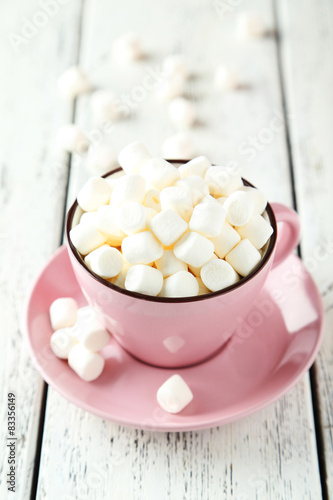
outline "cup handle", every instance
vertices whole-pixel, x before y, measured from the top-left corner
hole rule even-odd
[[[288,257],[297,246],[300,240],[300,220],[298,214],[292,209],[280,203],[270,203],[275,215],[277,223],[282,223],[278,231],[276,249],[272,267],[276,267],[277,266]]]

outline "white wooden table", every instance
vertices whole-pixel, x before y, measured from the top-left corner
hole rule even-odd
[[[0,220],[1,288],[0,383],[2,390],[1,427],[0,498],[140,500],[172,499],[301,500],[333,499],[333,251],[320,260],[315,256],[327,245],[332,249],[333,169],[333,3],[329,0],[246,0],[197,0],[167,1],[53,0],[49,2],[10,0],[1,7],[0,70]],[[141,103],[134,99],[136,85],[145,87],[145,75],[158,71],[163,57],[175,51],[185,55],[195,76],[188,84],[188,94],[198,109],[201,124],[192,131],[199,152],[217,163],[234,160],[242,164],[244,176],[263,189],[271,200],[297,207],[303,225],[301,253],[321,291],[327,313],[324,343],[313,367],[287,395],[260,412],[232,424],[199,432],[157,433],[126,428],[98,418],[72,405],[44,383],[30,360],[21,336],[22,307],[29,289],[42,266],[62,242],[65,211],[87,176],[84,158],[59,155],[55,146],[55,133],[62,124],[73,121],[83,126],[93,141],[100,133],[91,121],[88,95],[73,103],[61,101],[56,88],[57,77],[71,64],[78,64],[86,70],[96,86],[113,89],[123,102],[130,96],[131,115],[102,135],[117,151],[131,140],[143,140],[155,155],[160,155],[163,140],[174,131],[163,104],[158,103],[149,89]],[[119,67],[110,60],[110,45],[117,36],[132,29],[143,36],[150,56],[143,62],[128,68]],[[17,435],[17,475],[16,494],[6,491],[7,455],[7,392],[16,393]],[[235,34],[236,18],[242,10],[259,12],[274,35],[252,41],[240,41]],[[239,91],[223,94],[215,93],[212,82],[215,66],[222,63],[231,64],[239,71],[243,85]]]

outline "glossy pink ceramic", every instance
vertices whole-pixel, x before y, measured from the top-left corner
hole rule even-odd
[[[101,352],[106,360],[104,372],[98,380],[89,383],[82,380],[69,368],[68,363],[55,357],[50,348],[50,337],[52,333],[49,317],[49,306],[57,297],[73,296],[81,306],[86,305],[86,301],[75,278],[66,248],[61,247],[44,269],[34,285],[27,304],[24,333],[28,348],[35,364],[45,380],[72,403],[103,418],[125,425],[161,431],[184,431],[216,426],[244,417],[268,405],[286,393],[301,377],[314,361],[322,339],[324,314],[321,298],[312,279],[298,257],[292,255],[277,268],[271,270],[265,285],[254,301],[252,309],[238,326],[235,333],[226,346],[210,359],[198,365],[177,370],[150,366],[139,361],[128,354],[113,338]],[[178,415],[167,414],[159,406],[156,399],[156,391],[163,382],[174,373],[179,373],[189,385],[194,395],[193,401]]]

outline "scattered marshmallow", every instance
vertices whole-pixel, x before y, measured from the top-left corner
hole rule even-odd
[[[62,328],[55,331],[52,335],[50,341],[50,346],[53,352],[58,358],[63,359],[67,359],[70,351],[78,342],[74,334],[74,328]]]
[[[150,264],[154,262],[160,258],[163,254],[163,247],[155,237],[148,231],[144,231],[142,232],[128,236],[123,240],[122,245],[122,250],[124,258],[132,265],[139,264]]]
[[[174,99],[170,102],[168,110],[170,118],[173,123],[181,128],[187,129],[192,127],[195,122],[196,118],[196,111],[194,106],[187,98],[179,97]]]
[[[117,98],[115,96],[111,91],[103,89],[99,89],[94,92],[91,96],[90,104],[91,106],[94,122],[107,121],[112,121],[120,118],[121,116],[120,109]]]
[[[158,213],[161,209],[160,198],[160,192],[156,189],[151,188],[146,191],[145,196],[143,203],[143,205],[147,207],[156,210]]]
[[[218,236],[221,232],[226,216],[226,211],[223,206],[214,199],[212,201],[208,201],[204,203],[197,204],[194,208],[189,224],[189,228],[191,231],[195,231],[209,238]]]
[[[182,261],[177,258],[172,250],[167,250],[163,253],[162,257],[155,262],[157,268],[162,274],[164,278],[168,277],[180,271],[187,271],[188,269],[186,263]]]
[[[165,58],[162,64],[162,70],[163,74],[167,77],[181,76],[185,79],[188,77],[189,73],[187,62],[183,56],[179,54],[170,55]]]
[[[238,76],[235,70],[224,66],[220,66],[216,68],[214,80],[214,84],[217,90],[222,91],[226,91],[238,89],[237,88],[239,84],[238,81]]]
[[[144,178],[148,186],[159,191],[166,187],[171,185],[180,178],[179,170],[173,165],[165,160],[161,158],[152,158],[145,163],[141,169],[140,173]]]
[[[220,259],[215,259],[208,262],[202,266],[200,276],[204,284],[207,288],[213,292],[220,290],[229,286],[239,281],[239,277],[238,275],[230,264],[224,260]]]
[[[241,176],[233,172],[229,172],[225,167],[217,166],[213,166],[208,168],[205,175],[205,180],[209,187],[211,195],[216,196],[229,196],[229,195],[243,186]]]
[[[244,277],[248,275],[257,265],[261,259],[261,254],[248,239],[243,239],[226,255],[225,259],[234,269],[237,273]]]
[[[214,252],[214,246],[212,242],[207,238],[200,234],[192,231],[189,231],[182,236],[176,243],[173,250],[177,258],[185,262],[189,265],[196,267],[200,267],[206,263],[212,256]]]
[[[254,200],[254,212],[260,215],[263,213],[267,205],[267,198],[264,193],[260,190],[259,189],[248,186],[244,186],[239,189],[246,192],[247,192],[251,194]]]
[[[98,208],[97,213],[97,221],[96,225],[99,230],[105,235],[105,241],[110,245],[116,246],[121,245],[121,243],[126,236],[119,226],[118,222],[118,213],[117,208],[109,205],[103,205]]]
[[[74,328],[76,337],[79,342],[88,349],[93,352],[96,352],[102,349],[109,343],[110,335],[97,318],[97,316],[94,310],[90,305],[79,309],[77,322]]]
[[[174,185],[182,188],[186,190],[190,195],[192,199],[193,207],[205,196],[209,195],[209,190],[208,186],[202,177],[195,175],[189,176],[176,181]]]
[[[129,144],[121,150],[118,157],[119,163],[127,174],[137,174],[140,172],[140,168],[149,160],[151,159],[151,156],[144,145],[140,141],[136,141]]]
[[[144,57],[144,51],[141,38],[134,33],[125,33],[114,41],[112,48],[112,54],[115,59],[119,62],[124,63],[135,61],[140,59]]]
[[[257,214],[253,214],[249,221],[245,225],[236,228],[238,232],[243,239],[247,239],[254,245],[257,250],[261,249],[266,243],[273,232],[273,228],[262,216]]]
[[[179,171],[182,178],[192,176],[199,176],[204,178],[207,170],[212,166],[208,159],[204,156],[199,156],[182,165],[179,166]]]
[[[96,175],[103,175],[112,169],[117,166],[117,157],[115,152],[111,146],[104,144],[106,145],[90,146],[88,152],[86,164],[87,169],[92,173]]]
[[[159,241],[165,246],[171,245],[177,241],[188,228],[188,224],[184,220],[177,212],[170,208],[163,210],[156,215],[150,222],[149,227],[152,232]]]
[[[162,409],[169,413],[178,413],[182,411],[193,399],[193,395],[190,389],[186,383],[180,375],[176,374],[166,380],[160,387],[157,392],[157,400]]]
[[[163,155],[165,158],[178,159],[192,159],[195,155],[195,147],[193,142],[190,136],[187,133],[181,132],[166,139],[163,144]]]
[[[164,279],[163,286],[161,291],[159,295],[161,297],[180,297],[197,296],[199,291],[199,285],[196,279],[190,272],[186,271],[180,271],[175,273]]]
[[[135,201],[141,203],[143,202],[145,195],[145,180],[142,176],[137,174],[131,175],[125,175],[117,179],[113,190],[111,196],[110,204],[119,206],[123,203],[130,201]]]
[[[107,181],[103,178],[95,176],[88,179],[77,195],[77,200],[80,207],[85,211],[95,211],[102,205],[109,203],[111,194],[111,188]]]
[[[161,80],[156,91],[157,99],[164,101],[169,101],[173,99],[177,98],[183,95],[185,91],[185,87],[186,81],[182,75],[173,75],[175,76],[168,77]]]
[[[193,210],[193,205],[191,197],[189,193],[184,189],[180,187],[174,186],[163,188],[160,194],[161,206],[162,211],[171,208],[181,216],[185,221],[189,221],[191,217]]]
[[[214,251],[217,255],[221,259],[234,248],[241,239],[241,237],[237,231],[226,221],[225,221],[223,225],[221,233],[217,237],[210,238],[214,245]]]
[[[85,258],[85,262],[88,262],[88,265],[94,273],[106,279],[109,279],[119,274],[123,266],[123,258],[121,253],[115,248],[111,247],[108,245],[104,245],[93,251]]]
[[[57,133],[57,144],[59,148],[67,152],[71,153],[75,152],[81,154],[87,151],[89,146],[89,142],[87,138],[81,128],[74,124],[69,124],[61,126]]]
[[[257,38],[265,36],[266,31],[265,26],[263,20],[259,14],[250,12],[243,12],[238,16],[237,23],[237,30],[239,37],[244,38]]]
[[[58,82],[58,89],[60,94],[63,98],[70,99],[74,99],[79,95],[87,92],[91,89],[91,85],[88,78],[82,70],[82,69],[76,66],[71,66],[59,77]]]
[[[96,226],[89,224],[79,224],[70,230],[70,238],[75,248],[83,255],[87,254],[99,247],[106,242],[107,238],[104,234],[99,231]]]
[[[125,284],[125,288],[130,291],[141,293],[148,295],[157,296],[160,292],[162,288],[163,284],[163,275],[159,270],[149,266],[140,264],[138,265],[133,265],[128,271],[126,277]]]
[[[234,226],[242,226],[247,223],[250,219],[254,211],[254,200],[252,196],[248,193],[243,191],[236,191],[232,193],[224,203],[223,207],[226,211],[226,218],[228,222]]]
[[[74,325],[77,319],[78,307],[76,302],[73,298],[69,297],[65,297],[56,299],[51,305],[49,310],[50,318],[51,323],[53,330],[58,330],[63,328],[70,327]]]
[[[104,359],[99,353],[93,352],[88,349],[82,344],[78,342],[70,351],[68,357],[68,363],[71,368],[76,372],[79,377],[88,382],[92,381],[98,378],[101,374],[104,368],[105,363]]]

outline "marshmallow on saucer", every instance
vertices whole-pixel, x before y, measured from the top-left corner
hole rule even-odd
[[[90,146],[87,156],[86,166],[88,170],[92,173],[96,175],[103,175],[109,171],[117,165],[117,157],[115,151],[109,145],[105,144],[104,145]]]
[[[86,255],[85,261],[89,266],[94,273],[106,279],[109,279],[119,274],[123,266],[123,258],[121,253],[115,248],[108,245],[102,245],[102,246],[92,251],[87,257]]]
[[[129,144],[123,148],[120,152],[118,157],[119,163],[127,174],[138,174],[141,168],[147,161],[151,159],[151,156],[144,145],[140,141],[136,141]]]
[[[214,251],[221,259],[225,257],[225,255],[231,251],[241,239],[241,237],[237,231],[226,221],[225,221],[223,225],[221,233],[218,236],[210,238],[214,245]]]
[[[159,191],[166,187],[171,185],[181,177],[178,170],[175,166],[161,158],[152,158],[145,163],[141,169],[140,173],[144,178],[148,186]]]
[[[261,254],[248,239],[243,239],[225,256],[225,260],[232,266],[237,273],[244,277],[248,275],[257,265],[261,259]]]
[[[173,250],[177,258],[185,262],[189,265],[196,267],[200,267],[206,263],[212,256],[214,252],[214,246],[212,242],[207,238],[200,234],[192,231],[189,231],[182,236],[176,243]]]
[[[112,51],[113,56],[118,62],[125,63],[135,61],[140,59],[144,57],[144,52],[141,38],[134,33],[125,33],[113,42]]]
[[[196,112],[194,107],[192,103],[187,99],[182,97],[179,97],[174,99],[170,102],[168,110],[170,119],[173,123],[181,128],[191,128],[195,122],[196,118]]]
[[[107,241],[107,237],[97,229],[97,227],[89,223],[87,224],[81,224],[81,223],[76,226],[70,230],[70,238],[72,242],[75,247],[82,255],[86,255],[94,250],[99,247]]]
[[[207,288],[213,292],[220,290],[229,286],[240,280],[238,275],[230,264],[224,260],[220,259],[215,259],[208,262],[202,266],[200,276],[204,284]]]
[[[108,90],[103,89],[99,89],[94,92],[91,96],[91,100],[90,102],[93,116],[95,121],[112,121],[120,117],[120,109],[118,105],[118,102],[114,94]]]
[[[163,210],[172,209],[180,215],[185,221],[189,221],[191,217],[193,210],[193,205],[191,197],[187,190],[180,187],[175,186],[171,186],[163,189],[160,194],[161,208],[163,212]]]
[[[105,241],[110,245],[115,246],[119,246],[123,240],[126,236],[119,226],[119,223],[117,207],[115,207],[108,205],[101,205],[98,209],[96,215],[97,220],[96,225],[99,230],[105,237]]]
[[[156,238],[152,235],[150,231],[144,231],[126,237],[122,242],[122,250],[124,258],[132,265],[139,264],[150,264],[154,262],[163,255],[163,247]]]
[[[97,317],[96,313],[90,305],[79,309],[77,322],[74,328],[77,340],[89,350],[95,352],[100,350],[108,344],[110,339],[110,335],[100,322]]]
[[[162,409],[169,413],[178,413],[182,411],[193,399],[193,395],[190,389],[186,383],[180,375],[176,374],[166,380],[160,387],[157,392],[157,400]]]
[[[243,12],[238,16],[237,23],[237,30],[239,38],[256,38],[265,36],[266,29],[261,16],[259,14],[250,12]]]
[[[243,239],[248,239],[258,250],[262,248],[268,240],[273,232],[273,228],[271,226],[262,216],[257,214],[253,214],[249,221],[245,225],[236,228],[238,232]]]
[[[50,341],[50,346],[53,352],[58,358],[63,359],[67,359],[70,351],[78,342],[74,334],[75,330],[72,328],[62,328],[55,331],[52,335]]]
[[[192,176],[198,176],[204,178],[207,170],[212,166],[208,159],[204,156],[199,156],[182,165],[179,166],[179,171],[182,178]]]
[[[182,261],[177,258],[172,250],[165,250],[161,258],[155,262],[157,268],[162,274],[164,278],[168,277],[180,271],[187,271],[188,269],[186,263]]]
[[[163,287],[159,295],[161,297],[181,297],[194,296],[198,295],[199,289],[199,285],[196,279],[190,272],[186,271],[179,271],[175,273],[164,279]]]
[[[192,159],[195,155],[195,147],[193,142],[190,136],[187,133],[181,132],[166,139],[163,144],[163,154],[164,158],[179,159]]]
[[[78,342],[70,351],[68,357],[68,363],[71,368],[75,371],[80,378],[88,382],[92,381],[98,378],[101,374],[104,368],[105,363],[104,359],[99,353],[93,352],[88,349],[82,344]]]
[[[226,211],[226,218],[229,223],[234,226],[242,226],[247,223],[250,219],[254,211],[254,200],[252,196],[248,192],[240,191],[236,191],[230,195],[224,203],[223,207]]]
[[[209,238],[218,236],[221,232],[226,216],[226,211],[222,205],[218,203],[214,198],[212,201],[203,202],[196,205],[194,208],[189,224],[189,228],[191,231],[195,231]]]
[[[77,315],[78,309],[76,301],[70,297],[63,297],[57,299],[51,304],[49,312],[50,316],[50,319],[53,330],[58,330],[63,328],[70,327],[74,325],[77,319]]]
[[[61,126],[57,133],[57,144],[59,148],[67,152],[71,153],[75,152],[81,154],[87,151],[89,146],[89,142],[87,138],[81,128],[74,124],[69,124]]]
[[[228,196],[235,191],[241,188],[243,184],[241,176],[233,172],[229,172],[225,167],[217,166],[213,166],[208,168],[205,175],[205,180],[209,186],[211,195],[216,196]]]
[[[230,68],[223,66],[218,66],[215,72],[214,83],[217,90],[222,91],[226,91],[233,90],[237,89],[238,85],[238,79],[236,71]]]
[[[176,242],[182,235],[186,231],[188,224],[184,220],[177,212],[170,208],[163,210],[156,215],[150,222],[149,226],[151,230],[158,240],[165,246],[169,246]]]
[[[197,175],[192,175],[194,176],[189,176],[181,179],[177,181],[174,185],[182,188],[186,190],[190,195],[192,199],[193,207],[205,196],[209,195],[209,188],[203,178]]]
[[[127,273],[125,281],[125,288],[130,291],[146,294],[146,295],[157,296],[160,292],[162,288],[163,282],[163,275],[159,270],[149,266],[140,264],[138,265],[134,265],[130,267]]]
[[[91,87],[89,80],[83,71],[79,67],[75,66],[71,66],[59,77],[58,82],[58,89],[61,96],[68,99],[73,99],[81,94],[89,91]]]
[[[117,205],[130,201],[135,201],[141,203],[143,202],[145,195],[145,179],[141,175],[135,174],[130,175],[125,175],[117,179],[114,186],[111,196],[110,204]]]
[[[167,77],[181,76],[185,79],[187,78],[189,73],[187,64],[185,59],[182,55],[178,54],[173,54],[175,55],[170,55],[165,58],[162,64],[162,70],[163,74]]]
[[[102,205],[109,203],[112,189],[108,183],[103,177],[94,176],[89,178],[79,192],[77,196],[77,200],[80,207],[85,211],[95,211]]]

